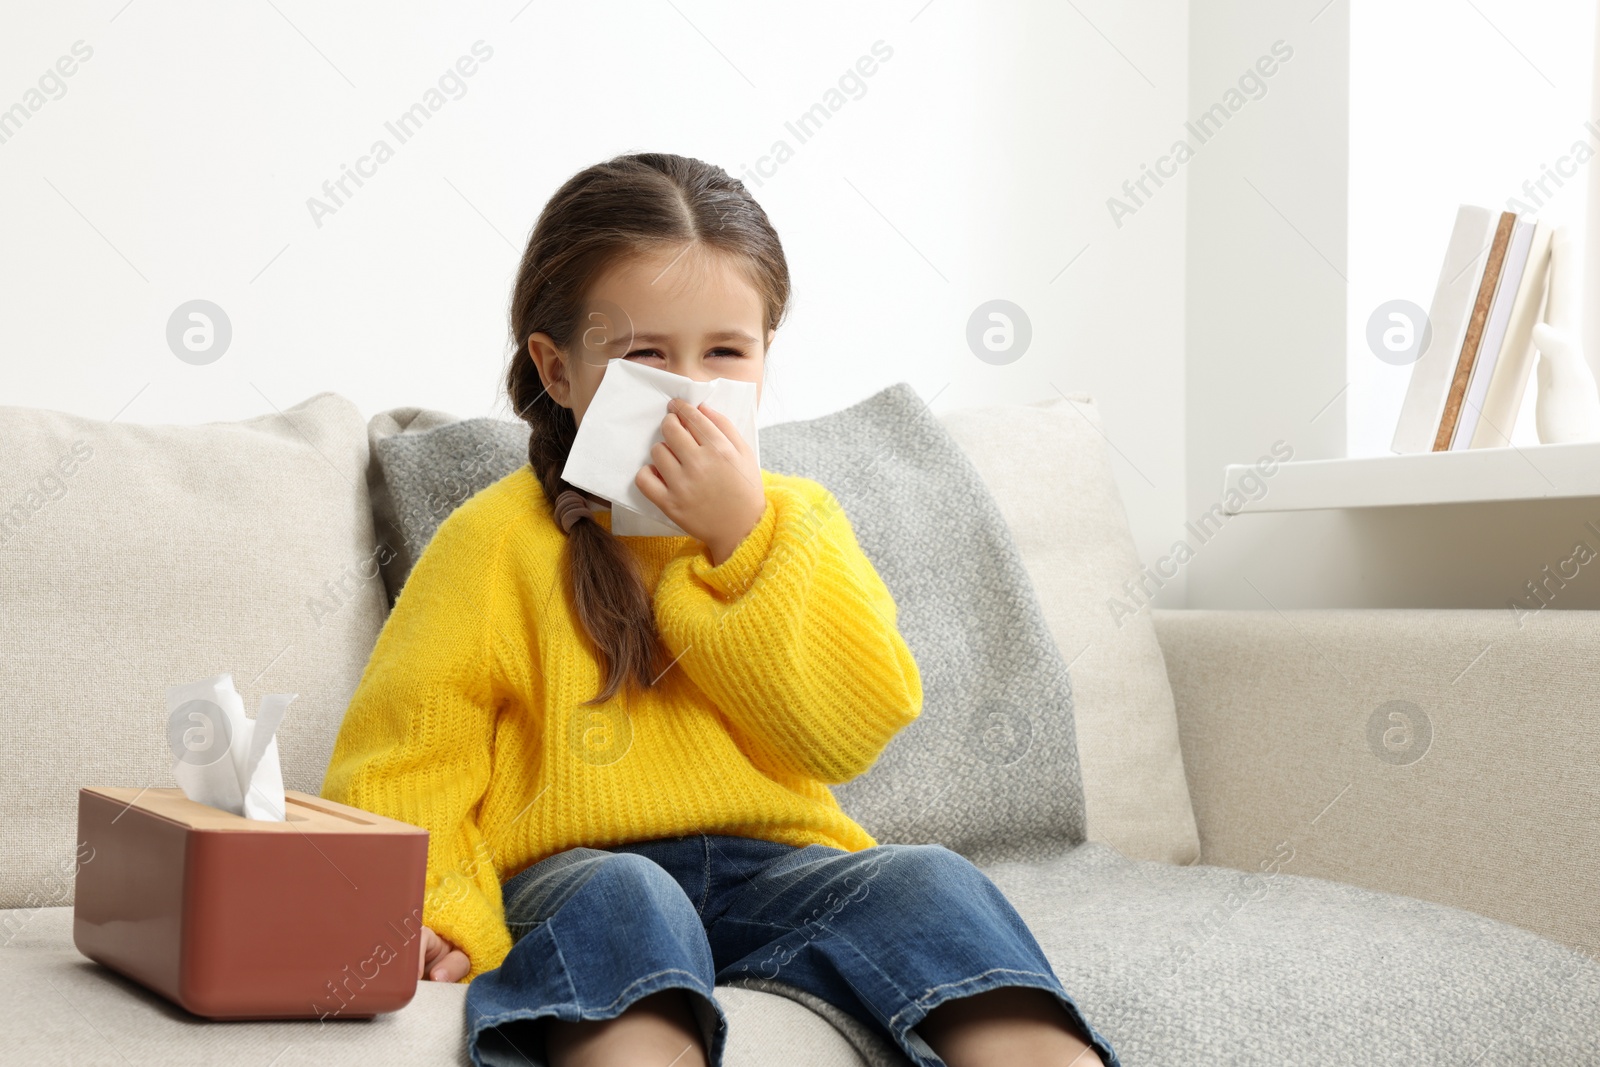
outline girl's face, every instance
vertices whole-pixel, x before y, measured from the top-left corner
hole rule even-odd
[[[537,332],[529,337],[529,353],[539,369],[544,387],[556,402],[571,409],[579,426],[611,359],[626,358],[702,382],[721,377],[755,383],[759,405],[765,354],[776,332],[761,330],[765,317],[762,299],[730,259],[701,245],[686,244],[626,259],[601,275],[588,293],[582,322],[567,351],[556,347],[549,333]]]

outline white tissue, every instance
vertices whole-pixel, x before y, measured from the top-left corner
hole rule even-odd
[[[650,450],[663,439],[661,428],[669,398],[677,397],[697,406],[703,404],[728,417],[760,461],[756,423],[757,389],[755,382],[718,378],[704,382],[621,358],[609,360],[600,385],[584,414],[562,475],[563,480],[611,501],[611,530],[614,534],[638,536],[685,536],[685,532],[640,491],[634,482],[639,470],[652,462]]]
[[[167,688],[169,740],[174,756],[174,775],[188,799],[257,820],[286,821],[286,804],[275,734],[295,693],[263,695],[255,720],[246,717],[242,698],[235,689],[231,674],[224,673],[196,682]]]

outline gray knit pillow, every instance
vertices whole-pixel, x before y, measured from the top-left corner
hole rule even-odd
[[[1047,625],[1009,529],[973,464],[908,383],[900,382],[840,412],[761,430],[763,467],[774,472],[810,478],[828,488],[846,511],[859,543],[896,601],[898,628],[919,665],[924,693],[923,713],[899,733],[868,772],[832,789],[842,808],[880,842],[941,843],[979,862],[1056,854],[1085,840],[1084,804],[1068,671]],[[384,572],[393,596],[438,523],[458,503],[526,462],[526,426],[493,418],[448,422],[448,415],[416,421],[417,409],[404,409],[401,419],[388,412],[373,419],[374,497],[380,531],[386,524],[399,531],[409,554]]]
[[[370,459],[368,486],[374,512],[374,527],[381,544],[391,550],[379,556],[391,609],[412,567],[444,518],[462,502],[527,462],[529,430],[525,423],[489,418],[458,419],[445,413],[410,407],[383,412],[368,421]]]
[[[924,711],[892,740],[869,773],[832,788],[842,807],[881,842],[938,842],[981,862],[1056,854],[1085,840],[1084,806],[1068,670],[1049,630],[1009,529],[976,468],[908,383],[899,382],[841,412],[762,430],[762,465],[775,472],[804,476],[825,485],[844,507],[861,545],[896,601],[898,627],[918,663],[924,688]]]

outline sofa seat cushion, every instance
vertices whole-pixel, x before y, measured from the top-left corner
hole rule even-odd
[[[124,1067],[212,1067],[216,1064],[270,1064],[274,1067],[412,1067],[468,1064],[465,1033],[465,985],[424,981],[407,1007],[366,1020],[217,1022],[200,1018],[77,952],[72,939],[72,907],[0,912],[0,1002],[8,1007],[4,1062],[120,1065]],[[718,988],[717,997],[729,1017],[730,1029],[726,1067],[866,1067],[867,1062],[828,1020],[793,998],[749,987]]]
[[[1539,935],[1459,909],[1283,871],[1293,854],[1279,853],[1256,873],[1205,865],[1181,866],[1127,859],[1110,846],[1089,841],[1050,860],[992,863],[983,869],[1020,911],[1068,991],[1128,1067],[1216,1062],[1248,1067],[1302,1063],[1396,1067],[1501,1063],[1600,1064],[1600,962]],[[6,1049],[22,1062],[161,1064],[165,1067],[231,1062],[272,1062],[274,1066],[465,1063],[464,985],[422,982],[408,1007],[370,1020],[212,1023],[194,1016],[77,953],[71,938],[72,909],[61,907],[0,913],[0,995],[12,1009]],[[797,990],[757,980],[718,988],[717,996],[731,1020],[727,1065],[907,1067],[908,1059],[844,1013]]]
[[[1289,847],[1263,858],[1258,871],[1129,860],[1102,843],[1089,842],[1047,862],[990,864],[983,869],[1017,908],[1041,944],[1066,989],[1128,1067],[1213,1063],[1240,1065],[1379,1065],[1600,1064],[1600,961],[1516,926],[1453,907],[1283,871],[1294,859]]]

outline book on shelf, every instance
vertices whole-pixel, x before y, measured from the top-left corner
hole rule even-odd
[[[1503,269],[1516,219],[1513,212],[1501,212],[1487,254],[1463,340],[1453,366],[1432,449],[1438,451],[1448,450],[1464,404],[1467,384],[1481,346],[1489,313]]]
[[[1477,205],[1460,205],[1429,312],[1430,340],[1415,362],[1391,449],[1398,454],[1508,445],[1527,385],[1533,354],[1532,331],[1540,313],[1548,280],[1550,225],[1527,214],[1495,212]]]
[[[1525,394],[1534,360],[1535,347],[1532,340],[1534,326],[1541,320],[1550,272],[1552,225],[1545,220],[1535,220],[1526,262],[1510,306],[1509,316],[1494,368],[1483,394],[1476,429],[1465,443],[1452,442],[1452,448],[1507,447]]]

